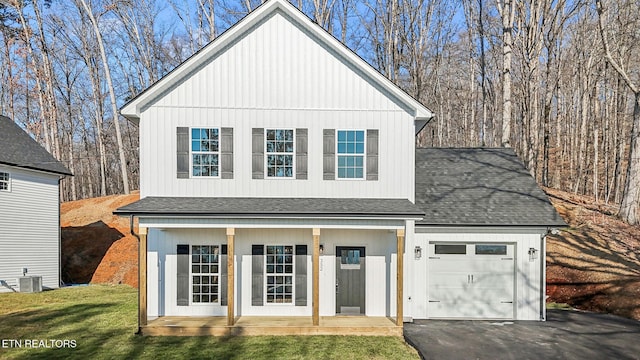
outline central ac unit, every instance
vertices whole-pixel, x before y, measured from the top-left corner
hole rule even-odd
[[[23,293],[27,293],[42,292],[42,276],[25,276],[18,278],[19,291]]]

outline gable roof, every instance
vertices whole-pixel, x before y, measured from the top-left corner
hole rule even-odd
[[[527,226],[562,227],[567,226],[533,178],[525,168],[512,149],[504,148],[422,148],[416,150],[416,205],[425,211],[424,220],[416,222],[417,225],[459,225],[482,226]]]
[[[237,39],[254,30],[257,25],[274,13],[279,12],[284,14],[286,18],[301,27],[308,35],[316,39],[355,68],[361,71],[361,75],[381,88],[391,96],[413,111],[415,119],[429,120],[435,115],[422,104],[392,82],[346,46],[313,21],[302,12],[286,0],[269,0],[251,12],[237,23],[182,63],[162,78],[124,105],[120,112],[123,116],[133,121],[137,121],[144,107],[150,104],[180,82],[187,76],[216,55],[227,50]]]
[[[72,175],[70,171],[61,163],[57,160],[44,148],[24,131],[10,118],[0,115],[0,164],[4,164],[27,169],[43,171],[63,175]]]

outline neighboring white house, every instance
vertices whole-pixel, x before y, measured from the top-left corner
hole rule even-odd
[[[60,241],[59,182],[62,176],[72,175],[66,168],[25,132],[10,118],[0,116],[0,208],[4,210],[0,223],[0,292],[19,291],[18,279],[26,273],[27,276],[42,276],[42,288],[58,288],[60,284]]]
[[[121,114],[140,127],[140,201],[118,209],[115,213],[139,218],[141,243],[140,322],[143,332],[148,322],[175,317],[226,317],[229,326],[236,326],[239,317],[309,317],[309,325],[322,326],[319,319],[347,315],[394,319],[401,332],[402,321],[417,318],[468,318],[543,319],[544,236],[549,228],[564,225],[531,177],[519,178],[535,196],[542,194],[533,211],[544,210],[539,222],[525,226],[495,222],[465,223],[466,216],[491,219],[490,208],[478,214],[455,213],[450,223],[430,222],[432,198],[424,202],[416,167],[427,166],[430,156],[415,148],[415,135],[433,116],[432,112],[399,88],[285,0],[269,0],[122,108]],[[446,163],[434,164],[428,171],[447,173]],[[464,312],[446,311],[463,301]],[[524,170],[520,162],[510,170],[521,176]],[[496,152],[503,155],[518,161],[511,151]],[[492,293],[494,281],[506,282]],[[479,200],[461,198],[462,205]],[[533,247],[536,255],[524,256]]]

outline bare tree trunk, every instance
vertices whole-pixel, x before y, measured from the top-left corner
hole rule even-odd
[[[606,59],[624,80],[627,86],[634,95],[634,103],[633,118],[630,139],[630,145],[628,165],[627,169],[622,202],[620,206],[619,215],[623,220],[632,225],[640,224],[640,214],[638,210],[640,199],[640,89],[637,84],[631,80],[626,70],[621,66],[619,62],[613,59],[610,48],[607,35],[603,24],[604,8],[601,0],[596,0],[596,5],[598,16],[598,24],[603,45],[605,51]]]
[[[101,32],[93,12],[88,6],[85,0],[80,0],[80,1],[92,23],[95,34],[97,38],[97,42],[99,47],[110,97],[114,124],[115,126],[120,165],[124,194],[130,194],[129,186],[127,166],[124,150],[119,121],[119,114],[109,66],[107,59]]]
[[[511,80],[513,33],[513,27],[516,7],[514,3],[517,0],[496,0],[499,13],[502,20],[502,34],[503,54],[502,58],[503,62],[502,83],[502,103],[503,107],[502,118],[502,132],[501,145],[504,147],[511,147],[511,123],[512,119]]]

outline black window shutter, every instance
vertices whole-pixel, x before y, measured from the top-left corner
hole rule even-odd
[[[264,272],[264,245],[252,245],[252,306],[263,306]]]
[[[253,128],[252,131],[252,179],[264,179],[264,128]]]
[[[378,161],[379,135],[377,129],[368,129],[366,143],[367,141],[366,158],[366,180],[378,180]]]
[[[177,178],[189,178],[189,127],[177,127],[176,131],[177,139]]]
[[[227,270],[228,256],[228,248],[226,244],[221,246],[220,257],[220,277],[219,286],[220,306],[227,306],[228,302],[227,295],[227,284],[228,274]]]
[[[296,129],[296,179],[306,180],[308,177],[307,171],[308,163],[308,129]]]
[[[233,160],[233,128],[221,128],[221,142],[220,146],[221,154],[220,156],[221,176],[222,179],[233,179],[234,176],[233,171],[234,167]]]
[[[335,129],[324,129],[323,132],[323,180],[335,180]]]
[[[295,306],[307,306],[307,245],[296,245],[295,248]]]
[[[177,245],[177,306],[189,306],[189,275],[190,271],[189,266],[189,245]]]

